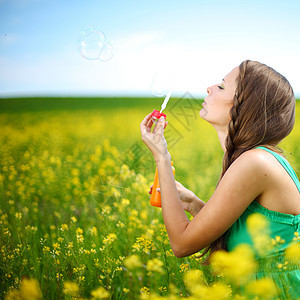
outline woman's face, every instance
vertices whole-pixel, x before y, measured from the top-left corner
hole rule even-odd
[[[230,116],[229,112],[233,105],[233,100],[237,86],[236,80],[239,73],[239,67],[235,67],[232,71],[225,76],[221,83],[208,87],[207,90],[208,96],[204,100],[203,107],[199,113],[201,118],[207,121],[214,126],[214,125],[218,127],[223,126],[228,126],[230,120]]]

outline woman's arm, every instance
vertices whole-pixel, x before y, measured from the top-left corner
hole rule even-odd
[[[200,211],[204,206],[205,204],[205,202],[200,199],[194,194],[193,198],[192,203],[191,201],[190,207],[188,211],[194,218]]]
[[[185,220],[181,213],[183,209],[179,210],[178,199],[173,191],[172,178],[169,168],[168,162],[163,160],[157,162],[160,181],[163,216],[164,221],[169,237],[171,246],[175,256],[179,257],[183,257],[191,255],[201,250],[222,235],[240,216],[253,200],[263,193],[266,188],[266,184],[268,175],[263,166],[260,156],[256,150],[250,150],[241,155],[230,167],[223,177],[213,195],[205,205],[194,218],[190,222]]]
[[[179,182],[175,180],[177,191],[179,195],[183,209],[188,212],[194,217],[195,217],[204,206],[205,202],[200,199],[190,190],[186,188]]]
[[[194,217],[195,217],[204,206],[205,204],[206,203],[199,198],[190,190],[186,188],[179,182],[175,180],[177,191],[179,195],[183,209],[188,212]],[[149,194],[152,194],[153,185],[151,185],[149,192]],[[157,190],[160,194],[160,188],[157,188]]]

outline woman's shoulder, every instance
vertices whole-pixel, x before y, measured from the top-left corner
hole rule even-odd
[[[262,149],[258,149],[254,148],[246,151],[241,154],[232,164],[229,169],[232,167],[240,174],[245,173],[249,176],[255,177],[258,182],[262,185],[266,187],[269,185],[273,185],[276,180],[282,175],[282,172],[285,173],[281,166],[278,162],[276,158],[270,153]]]
[[[262,149],[253,148],[244,152],[235,160],[234,164],[239,165],[241,165],[246,168],[252,169],[258,171],[262,171],[269,168],[273,168],[274,166],[274,156],[270,153]]]
[[[289,173],[291,168],[287,160],[281,155],[277,152],[271,150],[267,148],[262,149],[260,148],[255,148],[244,152],[236,159],[232,165],[235,165],[236,169],[240,170],[240,172],[245,172],[251,176],[254,176],[262,181],[262,183],[273,188],[274,190],[274,184],[278,186],[278,189],[283,183],[287,184],[290,182],[290,178]]]
[[[263,150],[257,149],[252,149],[244,152],[233,162],[225,173],[223,178],[226,182],[226,184],[236,184],[240,186],[248,186],[252,189],[254,188],[261,192],[265,190],[271,184],[273,175],[273,169],[274,161],[263,152]]]

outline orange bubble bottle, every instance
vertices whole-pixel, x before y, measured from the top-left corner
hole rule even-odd
[[[153,184],[152,191],[150,199],[150,204],[153,206],[157,207],[161,207],[161,193],[156,190],[158,188],[160,188],[157,168],[156,166],[155,173],[154,182]],[[171,161],[172,169],[174,177],[175,175],[175,169],[173,166],[173,161]]]

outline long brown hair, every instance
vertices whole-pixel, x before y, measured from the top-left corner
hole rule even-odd
[[[228,126],[228,134],[225,143],[226,151],[223,158],[223,167],[219,182],[232,163],[244,152],[260,145],[263,145],[278,152],[283,152],[276,145],[290,133],[294,125],[295,119],[295,99],[292,87],[286,78],[267,65],[255,61],[245,60],[239,66],[239,74],[237,78],[237,88],[234,96],[233,105],[230,111],[231,120]],[[210,256],[213,252],[222,249],[226,250],[226,237],[229,231],[228,229],[224,234],[211,244],[204,249],[201,257],[210,251],[209,257],[202,264],[208,264]]]

